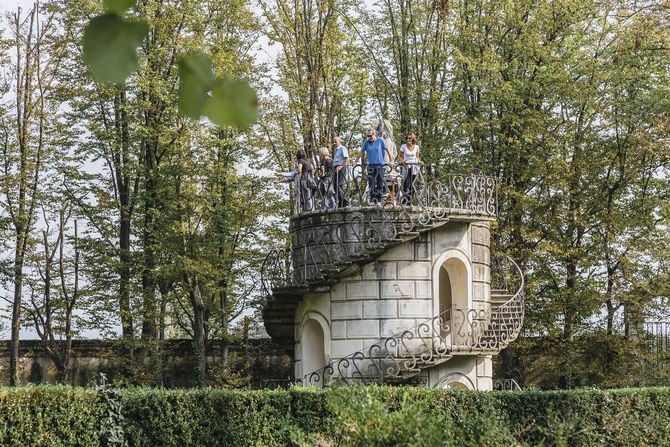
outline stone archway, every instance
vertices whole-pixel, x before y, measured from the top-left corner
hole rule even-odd
[[[309,312],[305,317],[301,326],[300,335],[300,344],[301,376],[306,383],[304,384],[310,384],[310,378],[305,376],[314,372],[326,366],[330,358],[329,345],[330,336],[328,324],[324,317],[320,314],[315,312]],[[313,384],[318,385],[318,383]]]
[[[476,388],[472,381],[463,373],[454,372],[448,374],[441,380],[437,384],[436,388],[448,389],[465,390],[475,390]]]
[[[469,279],[468,270],[465,263],[460,259],[456,257],[450,257],[443,262],[439,268],[438,284],[439,296],[439,309],[441,313],[449,309],[468,309],[468,300]]]
[[[472,333],[470,313],[472,306],[472,269],[470,259],[466,252],[459,248],[452,248],[442,253],[435,262],[432,269],[433,304],[435,315],[439,315],[442,319],[440,327],[441,335],[448,345],[466,345]]]

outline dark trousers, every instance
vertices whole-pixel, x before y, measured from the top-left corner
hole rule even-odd
[[[312,193],[312,189],[305,185],[301,181],[300,186],[300,197],[301,211],[308,211],[312,210],[313,206]]]
[[[376,165],[371,164],[367,166],[368,179],[368,183],[370,194],[370,198],[372,202],[377,203],[381,203],[381,200],[384,189],[384,166],[380,164]]]
[[[347,188],[347,174],[347,167],[341,169],[340,172],[335,171],[334,175],[335,177],[335,197],[338,207],[349,207],[349,201],[346,196]]]
[[[411,203],[415,190],[415,185],[417,174],[412,173],[411,167],[407,172],[403,182],[402,188],[403,190],[403,194],[401,202],[404,205],[408,205]]]

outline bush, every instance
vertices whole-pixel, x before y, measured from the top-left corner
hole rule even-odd
[[[106,446],[119,445],[140,446],[466,446],[670,446],[670,388],[646,388],[642,389],[502,392],[451,392],[423,388],[370,386],[363,387],[333,388],[325,391],[298,388],[286,391],[243,391],[212,389],[181,391],[142,388],[127,390],[119,397],[113,393],[63,387],[31,387],[0,390],[0,446]]]
[[[70,446],[79,446],[84,447],[100,445],[99,432],[102,409],[97,391],[87,389],[56,386],[42,387],[31,387],[12,388],[0,388],[0,446],[47,446],[51,447]]]

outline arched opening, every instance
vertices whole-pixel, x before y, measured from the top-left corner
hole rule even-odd
[[[447,383],[445,387],[446,389],[461,390],[469,390],[468,386],[462,383],[458,382],[450,382],[452,383]]]
[[[455,308],[460,309],[467,309],[468,305],[468,274],[466,266],[460,259],[454,258],[449,258],[441,265],[439,273],[439,308],[441,313],[446,310]]]
[[[327,365],[324,346],[324,331],[320,323],[313,319],[309,319],[303,326],[301,340],[301,355],[303,376],[306,376]],[[310,377],[304,377],[306,382],[310,381]]]
[[[466,375],[456,372],[454,372],[449,374],[445,377],[437,384],[436,388],[448,389],[457,390],[473,390],[476,388],[470,379]]]
[[[465,264],[461,259],[454,257],[449,257],[442,264],[439,269],[438,285],[439,295],[439,311],[443,319],[441,328],[441,336],[453,344],[458,345],[464,345],[471,333],[468,315],[468,289],[469,281],[468,270]]]

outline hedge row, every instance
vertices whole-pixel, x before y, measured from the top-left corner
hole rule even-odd
[[[670,446],[670,388],[627,389],[606,391],[596,390],[503,392],[450,392],[420,388],[386,387],[360,387],[336,388],[325,391],[298,389],[286,391],[260,391],[206,390],[174,391],[147,389],[128,390],[119,395],[87,389],[60,387],[28,387],[0,390],[0,446],[335,446]]]

